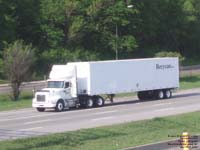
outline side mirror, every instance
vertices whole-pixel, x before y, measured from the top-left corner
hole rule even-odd
[[[35,86],[32,91],[34,97],[36,91],[35,90]]]
[[[71,83],[67,82],[66,81],[64,88],[68,88],[71,87]]]

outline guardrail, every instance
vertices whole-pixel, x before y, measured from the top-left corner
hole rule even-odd
[[[195,65],[191,66],[181,66],[180,69],[180,76],[182,77],[187,76],[200,75],[200,65]]]
[[[184,71],[185,70],[199,70],[200,69],[200,65],[193,65],[191,66],[182,66],[181,65],[180,70]]]

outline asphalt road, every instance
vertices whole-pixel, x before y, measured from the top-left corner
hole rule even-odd
[[[118,99],[117,98],[114,104],[106,104],[106,106],[101,108],[85,109],[77,109],[67,110],[63,112],[58,113],[51,110],[44,112],[38,112],[32,108],[19,110],[9,111],[0,112],[0,140],[16,139],[17,138],[35,136],[47,134],[67,131],[76,130],[84,128],[89,128],[101,126],[121,123],[146,119],[151,119],[151,118],[178,114],[200,110],[200,89],[196,89],[194,90],[189,90],[176,93],[173,98],[165,100],[150,101],[144,102],[138,101],[136,97],[130,97]]]

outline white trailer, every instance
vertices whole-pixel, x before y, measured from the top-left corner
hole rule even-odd
[[[64,110],[62,109],[76,106],[89,107],[99,107],[104,105],[104,100],[101,95],[108,95],[112,101],[114,95],[120,93],[137,92],[139,100],[155,99],[159,99],[170,98],[172,94],[171,90],[179,87],[179,67],[178,58],[149,58],[147,59],[137,59],[121,60],[107,61],[85,62],[68,63],[67,65],[54,65],[51,70],[49,78],[47,81],[48,85],[47,88],[41,90],[35,93],[33,100],[32,106],[37,108],[38,111],[43,111],[47,108],[54,108],[58,111]]]

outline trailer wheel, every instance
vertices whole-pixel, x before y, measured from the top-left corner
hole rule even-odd
[[[96,96],[95,99],[95,106],[98,107],[102,107],[104,104],[105,100],[100,96]]]
[[[45,110],[45,108],[36,108],[38,112],[44,112]]]
[[[159,90],[157,93],[157,98],[160,99],[164,99],[164,94],[163,90]]]
[[[59,100],[56,105],[55,109],[58,113],[59,112],[63,111],[65,106],[64,107],[64,103],[63,100]]]
[[[147,98],[147,92],[143,91],[141,91],[137,93],[138,99],[141,100],[146,100]]]
[[[167,99],[172,97],[172,93],[171,90],[167,89],[166,91],[165,89],[164,97],[167,98]]]
[[[143,100],[143,96],[142,92],[138,92],[137,95],[137,96],[139,100]]]
[[[86,102],[86,107],[88,108],[92,108],[94,104],[94,102],[92,98],[93,97],[88,97],[87,101]]]

